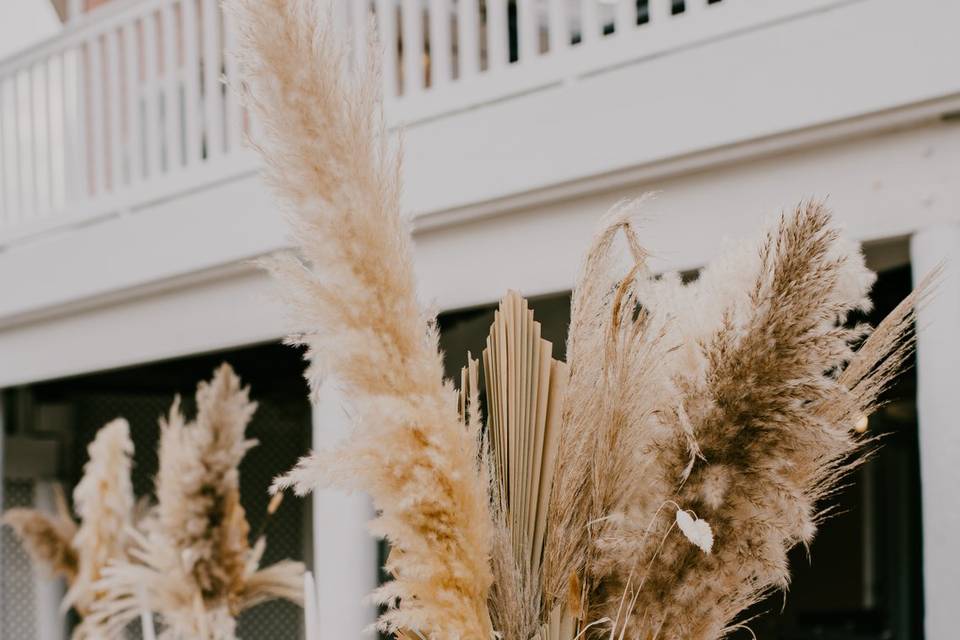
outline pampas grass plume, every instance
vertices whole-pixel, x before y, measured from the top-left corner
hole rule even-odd
[[[360,69],[352,77],[346,74],[347,49],[342,35],[322,26],[330,19],[310,0],[227,0],[226,5],[238,24],[241,67],[248,92],[247,103],[265,131],[257,143],[266,166],[266,178],[285,207],[299,256],[285,255],[267,263],[283,289],[299,334],[295,341],[308,346],[311,382],[316,386],[322,371],[331,375],[341,387],[356,425],[349,439],[335,450],[316,452],[277,484],[277,489],[293,485],[301,494],[323,484],[368,491],[379,514],[372,528],[394,546],[386,567],[394,578],[377,592],[376,600],[388,606],[380,625],[389,630],[408,629],[430,638],[489,638],[492,632],[486,601],[492,578],[489,563],[492,533],[485,480],[477,461],[477,433],[458,418],[456,392],[444,379],[436,329],[416,300],[409,234],[399,212],[399,157],[389,150],[379,108],[379,73],[375,67]]]

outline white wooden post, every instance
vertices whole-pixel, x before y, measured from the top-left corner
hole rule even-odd
[[[388,100],[398,96],[398,70],[397,7],[393,0],[377,0],[376,9],[378,33],[383,51],[382,71],[383,75],[384,96]]]
[[[458,79],[463,79],[477,74],[479,70],[479,9],[477,0],[460,0],[457,4],[457,31]]]
[[[494,70],[505,66],[509,60],[509,44],[507,4],[505,0],[487,0],[486,6],[487,10],[486,29],[488,70]]]
[[[67,636],[66,632],[65,617],[60,612],[60,605],[65,592],[63,580],[59,578],[53,578],[45,571],[34,565],[34,591],[36,599],[36,620],[35,624],[36,640],[64,640]],[[34,484],[34,495],[33,504],[34,508],[47,513],[54,513],[56,509],[56,503],[54,495],[54,485],[53,481],[37,479]]]
[[[519,0],[516,5],[518,15],[519,47],[518,57],[521,63],[528,62],[540,54],[540,46],[538,4],[535,0]]]
[[[424,78],[423,57],[424,53],[423,28],[423,6],[421,0],[402,0],[402,19],[401,28],[403,48],[403,96],[415,95],[423,90]]]
[[[313,569],[317,583],[319,640],[336,640],[361,637],[361,632],[376,620],[376,609],[365,599],[377,585],[378,563],[376,542],[367,529],[367,524],[374,514],[369,497],[361,494],[348,495],[336,490],[318,490],[313,493],[314,561]],[[346,435],[351,427],[341,402],[341,396],[333,381],[328,380],[322,387],[313,407],[313,441],[315,449],[329,448]]]
[[[925,628],[927,640],[946,640],[956,637],[957,588],[960,584],[960,546],[956,543],[960,526],[960,495],[957,491],[957,462],[960,458],[960,429],[954,401],[960,386],[960,250],[960,223],[946,223],[919,231],[911,238],[910,246],[913,277],[916,282],[942,261],[946,261],[946,270],[930,300],[921,308],[918,319],[917,362],[917,395],[922,503],[925,612]]]
[[[637,24],[637,6],[635,0],[619,0],[616,7],[615,28],[615,33],[620,36],[628,35],[636,30]],[[692,3],[688,2],[687,7]]]
[[[438,87],[448,83],[451,79],[452,70],[451,59],[451,8],[449,0],[430,0],[429,7],[429,16],[430,68],[431,87]]]
[[[600,36],[600,28],[598,10],[596,4],[596,0],[581,0],[580,10],[581,24],[581,44],[586,44],[596,41]]]
[[[549,33],[549,50],[551,55],[563,51],[569,47],[570,43],[570,30],[567,9],[567,3],[563,0],[551,0],[548,7]]]

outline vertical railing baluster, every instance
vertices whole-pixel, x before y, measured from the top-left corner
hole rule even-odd
[[[202,152],[202,136],[200,130],[201,103],[200,98],[200,84],[201,70],[200,63],[197,0],[183,0],[182,7],[184,46],[184,104],[185,160],[188,167],[198,163]]]
[[[140,101],[140,66],[143,55],[137,37],[134,20],[123,25],[122,38],[125,77],[124,102],[125,143],[127,167],[127,184],[132,186],[144,178],[144,151],[142,137]]]
[[[479,73],[479,9],[478,0],[458,0],[457,7],[457,69],[459,79],[469,78]]]
[[[398,50],[397,27],[397,8],[395,0],[377,0],[376,9],[378,33],[383,54],[382,66],[383,82],[383,93],[386,99],[397,97],[399,91],[398,82]]]
[[[121,81],[121,73],[119,47],[120,32],[116,29],[112,29],[105,34],[107,57],[107,74],[106,93],[108,105],[104,115],[107,119],[109,140],[110,191],[117,192],[123,184],[122,119],[123,115],[124,93]]]
[[[551,55],[565,50],[570,44],[570,30],[567,9],[568,0],[549,0],[549,14],[548,18],[549,22],[549,50]]]
[[[517,19],[519,34],[518,54],[520,62],[528,62],[540,54],[538,10],[538,0],[517,0]]]
[[[161,84],[163,111],[163,147],[165,151],[165,169],[168,173],[182,167],[182,156],[180,148],[180,128],[178,46],[178,33],[172,0],[167,0],[161,8],[161,23],[163,66],[163,76]]]
[[[27,130],[29,141],[30,163],[30,196],[31,204],[30,211],[31,217],[38,217],[40,210],[40,188],[39,171],[40,167],[39,152],[38,110],[35,78],[38,65],[32,64],[27,67],[28,110],[29,124]]]
[[[63,70],[62,87],[64,102],[63,124],[65,133],[66,150],[64,156],[64,208],[69,210],[82,196],[86,179],[86,171],[84,145],[84,135],[85,111],[82,104],[83,76],[81,69],[84,47],[81,45],[69,51],[65,51],[62,57]]]
[[[44,173],[46,142],[43,126],[44,116],[43,96],[42,92],[45,82],[43,75],[43,62],[35,62],[30,66],[31,88],[31,99],[30,103],[31,115],[32,176],[34,209],[33,213],[35,217],[41,217],[45,212],[45,177]]]
[[[51,55],[48,61],[48,90],[50,97],[50,161],[51,189],[51,212],[62,212],[65,200],[65,158],[69,147],[64,126],[66,103],[66,97],[63,91],[63,76],[65,72],[64,57],[62,51]],[[53,73],[56,68],[57,74]]]
[[[90,197],[90,180],[89,176],[91,169],[88,158],[90,148],[91,128],[89,120],[89,75],[87,68],[90,57],[90,44],[89,41],[78,47],[73,58],[73,74],[74,100],[76,112],[74,125],[77,141],[74,156],[75,167],[74,190],[73,196],[75,201],[84,201]]]
[[[633,32],[637,25],[637,5],[636,0],[618,0],[616,9],[615,28],[616,35],[625,35]]]
[[[708,3],[708,0],[685,0],[684,5],[684,11],[683,15],[686,16],[694,15],[702,11]]]
[[[487,0],[487,21],[486,25],[487,41],[488,70],[494,70],[504,67],[509,60],[509,41],[507,5],[505,0]]]
[[[600,29],[598,19],[598,13],[596,4],[597,0],[581,0],[580,8],[581,10],[581,44],[585,44],[597,40],[600,34]]]
[[[51,69],[52,57],[46,59],[41,63],[44,70],[43,78],[44,82],[44,127],[46,148],[44,154],[45,163],[44,172],[46,176],[45,194],[46,198],[44,213],[48,215],[55,210],[54,183],[54,144],[52,127],[53,123],[53,97],[52,93],[53,81]]]
[[[651,24],[656,25],[661,23],[672,15],[672,0],[648,0],[648,4],[649,20]]]
[[[13,94],[12,109],[12,136],[14,144],[12,146],[13,151],[11,161],[12,172],[15,178],[13,190],[16,196],[12,217],[18,221],[23,217],[24,199],[22,163],[22,124],[20,120],[20,98],[19,73],[15,71],[12,77],[12,90]]]
[[[105,117],[103,79],[103,39],[101,35],[97,35],[90,42],[90,112],[90,119],[92,124],[90,137],[91,173],[91,195],[102,195],[105,189],[106,181],[106,170]]]
[[[9,216],[11,208],[9,201],[10,190],[8,185],[7,154],[7,147],[8,141],[6,121],[6,93],[5,88],[6,78],[0,76],[0,230],[9,227]]]
[[[162,146],[160,140],[161,130],[160,130],[158,82],[159,78],[158,59],[158,44],[157,33],[158,25],[157,14],[152,11],[142,18],[141,23],[143,32],[144,70],[144,78],[142,91],[145,108],[144,126],[146,149],[145,176],[152,179],[162,173]]]
[[[421,0],[402,0],[402,46],[404,75],[403,80],[403,93],[406,97],[420,92],[424,87],[423,58],[423,13]]]
[[[352,13],[351,17],[353,54],[354,67],[358,70],[363,69],[366,63],[368,38],[368,31],[370,16],[370,8],[368,0],[356,0],[351,6]]]
[[[222,154],[224,146],[223,109],[221,82],[221,55],[219,13],[217,0],[203,0],[202,11],[204,114],[204,127],[206,146],[206,159],[209,160]]]
[[[243,112],[239,93],[241,81],[237,67],[237,47],[235,35],[235,29],[231,21],[233,17],[226,11],[223,15],[224,25],[224,61],[226,84],[226,115],[227,147],[229,153],[236,153],[241,149],[244,141],[243,122]]]
[[[430,0],[429,9],[429,23],[430,29],[429,34],[431,87],[438,87],[446,84],[452,79],[451,62],[451,40],[450,35],[451,21],[450,0]]]

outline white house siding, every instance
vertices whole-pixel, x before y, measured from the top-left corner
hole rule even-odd
[[[811,3],[798,16],[747,26],[703,41],[702,16],[666,50],[651,43],[647,52],[600,71],[583,60],[569,69],[534,60],[522,73],[540,67],[548,82],[517,93],[506,75],[475,90],[452,82],[440,92],[421,87],[413,100],[390,99],[388,117],[408,124],[405,207],[416,224],[416,263],[422,299],[440,311],[491,303],[510,287],[532,296],[569,290],[593,229],[603,212],[616,201],[654,191],[641,232],[657,270],[697,268],[718,253],[723,238],[750,234],[760,221],[811,197],[826,198],[852,237],[867,242],[872,265],[913,264],[915,278],[944,256],[960,256],[960,75],[959,2],[861,0]],[[52,222],[39,233],[0,235],[0,388],[279,339],[287,330],[269,281],[248,260],[286,247],[284,228],[269,193],[259,184],[251,157],[242,154],[211,172],[181,175],[152,190],[147,184],[125,194],[119,204],[107,202]],[[960,353],[960,283],[952,270],[923,314],[918,360],[927,640],[952,640],[952,613],[960,593],[960,552],[953,542],[960,512],[956,491],[960,430],[953,428],[951,403]],[[325,494],[315,501],[315,518],[337,514],[331,540],[357,563],[374,562],[373,545],[359,534],[370,509],[366,503]],[[321,573],[328,611],[345,613],[328,627],[340,637],[368,621],[373,611],[356,603],[371,581],[342,562],[343,570]],[[337,420],[336,400],[330,396],[314,415],[317,423]],[[725,1],[703,12],[745,4]]]

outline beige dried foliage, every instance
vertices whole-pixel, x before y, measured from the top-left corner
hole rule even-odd
[[[809,544],[815,534],[821,500],[833,491],[839,478],[855,464],[863,442],[851,430],[858,417],[869,412],[909,351],[912,308],[922,290],[912,296],[854,353],[867,329],[843,324],[851,313],[869,308],[867,294],[874,279],[856,247],[841,239],[823,206],[808,202],[780,220],[758,245],[745,244],[721,256],[692,283],[683,284],[677,276],[650,278],[628,219],[616,217],[596,240],[575,293],[569,349],[571,375],[564,429],[565,449],[558,469],[546,585],[550,603],[564,600],[572,582],[580,598],[571,604],[586,624],[606,619],[611,623],[592,627],[589,634],[631,638],[708,639],[721,637],[735,625],[736,615],[772,589],[785,588],[790,578],[785,554],[795,544]],[[637,265],[625,275],[610,256],[612,232],[624,229]],[[614,452],[611,442],[626,443],[632,455],[597,456],[591,446]]]
[[[634,279],[644,274],[644,254],[628,221],[640,203],[625,203],[611,211],[586,258],[573,295],[567,357],[570,366],[556,479],[550,507],[551,518],[546,549],[544,586],[547,611],[557,602],[568,600],[571,576],[575,576],[581,591],[580,597],[569,603],[571,610],[587,618],[588,608],[598,597],[595,591],[609,586],[608,574],[623,566],[622,559],[603,549],[614,543],[623,511],[644,475],[644,464],[637,455],[648,443],[650,432],[642,426],[651,420],[655,400],[663,394],[662,381],[651,374],[665,355],[662,341],[646,311],[635,311],[637,300],[631,288]],[[621,281],[616,275],[616,262],[612,247],[619,231],[626,234],[636,265]]]
[[[492,533],[485,482],[477,461],[477,434],[458,419],[456,392],[444,379],[435,326],[419,306],[416,296],[408,230],[399,213],[399,157],[389,149],[380,114],[379,71],[371,66],[348,76],[346,46],[340,35],[321,27],[329,17],[309,0],[228,0],[226,6],[235,18],[248,104],[264,130],[258,142],[266,167],[266,178],[285,207],[299,256],[286,255],[268,263],[284,290],[294,323],[302,332],[295,341],[308,347],[311,381],[316,385],[321,371],[331,374],[343,390],[356,425],[347,441],[335,450],[315,452],[277,485],[307,491],[324,484],[368,491],[379,514],[372,529],[389,540],[393,548],[387,567],[394,579],[376,592],[376,600],[390,606],[379,622],[384,629],[411,629],[431,638],[488,638],[492,632],[486,602],[491,579],[489,559]]]
[[[62,577],[69,583],[74,582],[78,569],[78,560],[76,551],[72,545],[72,540],[76,530],[76,525],[72,519],[47,514],[33,509],[23,508],[14,508],[6,511],[3,516],[3,523],[11,527],[34,562],[44,568],[49,574]]]
[[[100,429],[87,449],[89,458],[80,481],[74,489],[73,500],[80,523],[74,522],[62,492],[57,492],[57,514],[53,517],[32,509],[13,509],[4,514],[4,522],[12,526],[35,560],[54,574],[65,578],[69,587],[62,604],[63,609],[73,607],[82,618],[72,636],[77,640],[108,637],[107,632],[90,614],[103,595],[96,583],[110,563],[127,559],[130,545],[128,531],[132,523],[134,499],[130,475],[134,448],[129,433],[129,425],[124,419],[116,419]]]
[[[277,597],[302,602],[302,563],[286,561],[259,570],[263,541],[251,548],[248,538],[250,529],[240,502],[238,466],[246,453],[256,442],[245,438],[245,430],[257,407],[231,368],[225,364],[215,371],[212,381],[199,383],[196,395],[197,417],[187,422],[176,399],[166,419],[161,419],[158,474],[156,480],[157,506],[141,532],[131,530],[135,540],[130,561],[114,563],[96,585],[104,593],[91,618],[116,635],[144,609],[159,613],[167,638],[229,640],[235,637],[236,616],[248,607]]]
[[[311,0],[227,0],[237,25],[249,105],[265,131],[259,143],[269,181],[287,211],[298,253],[268,263],[283,289],[311,362],[311,383],[327,372],[341,385],[357,426],[342,447],[309,456],[276,485],[303,491],[333,485],[370,492],[380,513],[373,528],[394,545],[387,567],[395,579],[378,592],[379,601],[391,605],[380,624],[400,637],[455,638],[531,638],[539,625],[577,615],[580,637],[704,640],[721,637],[737,625],[736,616],[770,590],[788,585],[787,551],[796,544],[809,544],[816,531],[821,501],[858,461],[863,443],[851,431],[859,416],[870,412],[911,349],[912,309],[923,291],[912,296],[855,352],[867,329],[844,324],[851,313],[868,308],[867,293],[874,279],[857,248],[841,239],[822,205],[807,202],[773,226],[760,241],[731,248],[687,285],[677,275],[652,276],[632,221],[637,204],[619,205],[607,218],[587,257],[574,293],[568,353],[570,371],[542,577],[518,566],[505,516],[475,413],[459,418],[457,397],[444,379],[436,332],[416,302],[409,235],[399,213],[399,161],[384,136],[376,69],[362,68],[348,76],[346,47]],[[624,236],[632,265],[622,269],[617,241]]]
[[[129,432],[129,425],[125,419],[116,419],[99,430],[88,449],[89,460],[84,467],[83,477],[74,489],[73,502],[81,523],[72,542],[78,558],[78,573],[65,598],[64,606],[72,606],[85,615],[98,597],[95,583],[110,562],[125,558],[129,542],[127,532],[131,525],[135,502],[130,474],[134,449]]]

